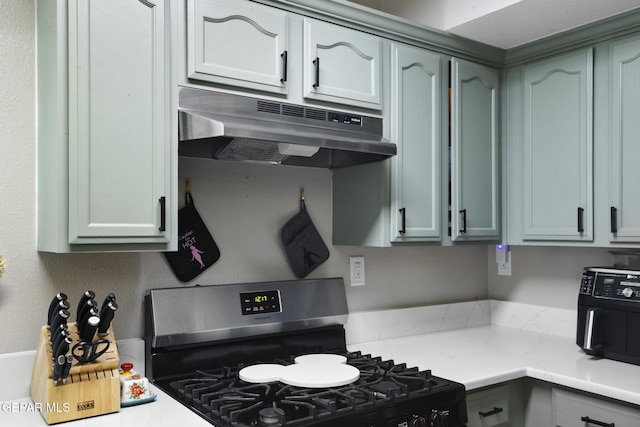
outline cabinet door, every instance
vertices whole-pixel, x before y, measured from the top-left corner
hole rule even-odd
[[[440,171],[441,143],[441,111],[442,107],[441,92],[441,57],[437,54],[413,47],[393,43],[391,58],[391,137],[397,144],[398,154],[392,158],[391,221],[390,237],[393,242],[424,241],[438,241],[441,236],[441,217],[440,213],[441,187]]]
[[[609,153],[609,186],[611,222],[609,236],[611,242],[640,242],[640,201],[637,190],[637,184],[640,180],[640,171],[637,162],[640,157],[640,145],[638,141],[640,133],[640,67],[640,37],[636,36],[612,44],[610,64],[611,76],[611,115]]]
[[[188,59],[188,78],[284,94],[288,93],[287,79],[288,45],[288,12],[243,0],[188,0],[188,39],[187,43]]]
[[[451,160],[452,240],[497,239],[499,235],[498,222],[499,196],[498,189],[498,102],[499,70],[457,59],[453,59],[451,65]]]
[[[374,109],[381,109],[381,58],[382,40],[378,37],[336,25],[311,19],[304,18],[304,34],[303,97],[308,98]]]
[[[509,393],[507,386],[501,386],[477,392],[472,392],[468,394],[467,399],[468,427],[507,427],[512,424],[510,420]]]
[[[168,1],[152,0],[77,0],[69,3],[69,242],[73,244],[84,243],[154,243],[171,242],[169,230],[165,230],[171,215],[178,214],[164,208],[174,204],[170,199],[172,158],[170,126],[170,97],[169,48],[165,30],[168,16]]]
[[[640,410],[606,400],[580,394],[560,389],[553,389],[552,394],[554,426],[559,427],[580,427],[603,426],[635,426],[640,425]]]
[[[576,240],[593,241],[592,162],[592,110],[593,87],[592,79],[593,61],[591,48],[565,55],[524,67],[524,98],[523,203],[524,213],[523,240]]]

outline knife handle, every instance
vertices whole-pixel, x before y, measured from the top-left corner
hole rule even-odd
[[[97,317],[99,314],[97,307],[91,307],[85,314],[81,320],[77,325],[78,334],[81,340],[85,335],[85,330],[87,327],[88,319],[92,317]]]
[[[54,316],[57,311],[56,308],[62,308],[69,309],[69,304],[67,300],[67,295],[64,293],[57,293],[52,300],[49,307],[47,317],[47,324],[49,327]],[[63,302],[66,302],[67,307],[60,307],[59,304]]]
[[[92,341],[96,331],[100,323],[100,317],[96,316],[90,316],[85,323],[84,328],[80,336],[81,341]]]
[[[115,312],[118,308],[117,302],[111,300],[101,312],[99,318],[100,316],[100,324],[98,330],[98,336],[102,337],[108,335],[108,330],[112,321],[114,317]]]
[[[60,353],[56,351],[58,347],[62,342],[64,340],[68,338],[71,342],[72,341],[69,330],[65,328],[66,329],[61,329],[61,330],[52,341],[51,345],[52,353],[52,359],[56,360],[55,359],[55,357]]]
[[[62,383],[66,385],[66,381],[69,374],[73,359],[73,355],[71,354],[67,354],[66,356],[66,360],[61,374]]]
[[[52,375],[53,383],[56,387],[57,386],[62,376],[63,369],[67,359],[66,355],[62,354],[64,355],[59,355],[56,359],[53,370],[53,377]]]
[[[68,319],[70,315],[69,311],[65,309],[60,309],[56,314],[53,319],[51,325],[50,324],[51,331],[57,331],[58,329],[62,325],[66,325]]]
[[[80,306],[77,315],[77,322],[82,322],[82,321],[85,317],[88,311],[92,308],[97,308],[98,304],[95,299],[90,298],[92,299],[86,299],[84,304],[81,308]]]
[[[86,302],[90,299],[94,299],[95,297],[95,292],[91,291],[92,290],[88,290],[83,293],[78,303],[76,312],[77,316],[76,321],[80,321],[80,313]]]

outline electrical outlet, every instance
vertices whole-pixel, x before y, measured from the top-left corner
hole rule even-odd
[[[351,286],[365,286],[365,273],[364,256],[351,256],[350,259],[350,282]]]
[[[507,276],[511,276],[511,256],[509,246],[507,245],[498,244],[496,247],[496,257],[497,269],[498,275]]]

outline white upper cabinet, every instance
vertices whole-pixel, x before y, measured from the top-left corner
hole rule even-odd
[[[441,71],[442,63],[440,55],[421,49],[394,43],[391,48],[391,116],[390,123],[392,140],[398,144],[398,154],[391,159],[391,229],[390,234],[392,242],[425,241],[436,241],[441,239],[441,189],[442,104]]]
[[[593,62],[592,49],[585,49],[524,66],[523,73],[523,100],[522,181],[522,240],[593,241],[592,139],[593,113]]]
[[[188,78],[282,94],[289,93],[289,85],[287,80],[289,53],[289,12],[248,1],[227,0],[189,0],[187,17],[188,21]]]
[[[358,105],[374,109],[381,109],[381,70],[382,40],[378,37],[336,25],[304,17],[304,31],[303,94],[305,98],[314,99],[349,105]]]
[[[640,133],[640,37],[636,36],[612,43],[610,47],[610,58],[611,86],[610,101],[611,111],[609,155],[609,213],[610,217],[609,240],[613,242],[640,242],[640,200],[637,189],[640,178],[640,169],[637,164],[640,157],[640,145],[638,141]]]
[[[54,2],[47,0],[38,3],[38,77],[39,87],[38,160],[39,188],[38,211],[39,217],[38,250],[59,252],[142,250],[170,250],[176,248],[177,204],[176,198],[177,160],[175,126],[171,112],[172,87],[171,82],[169,19],[170,2],[166,0],[68,1]],[[55,18],[68,15],[68,21]]]
[[[498,239],[499,233],[498,143],[499,139],[499,70],[455,58],[451,62],[451,179],[452,241]]]

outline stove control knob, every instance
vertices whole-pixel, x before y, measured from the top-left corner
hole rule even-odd
[[[429,418],[429,424],[426,424],[430,427],[448,427],[448,423],[447,419],[450,411],[443,411],[433,410]]]
[[[629,287],[627,287],[623,289],[622,293],[626,298],[630,298],[634,293],[633,289]]]
[[[417,415],[413,415],[409,423],[408,424],[409,427],[428,427],[427,419],[421,416]]]

